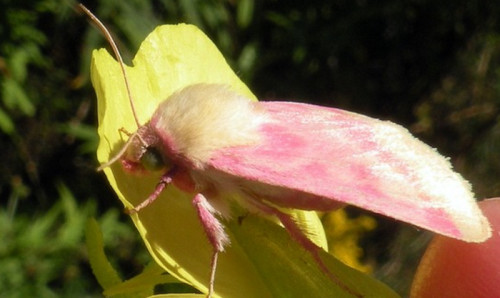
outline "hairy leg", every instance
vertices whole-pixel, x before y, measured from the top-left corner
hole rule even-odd
[[[209,290],[207,296],[210,297],[214,290],[215,275],[216,271],[218,255],[220,252],[224,251],[225,246],[229,244],[230,241],[228,235],[225,233],[223,224],[217,219],[216,215],[218,212],[213,208],[205,197],[201,194],[197,194],[194,198],[192,202],[197,211],[198,216],[210,243],[213,248],[213,253],[211,263],[211,269],[209,283]]]

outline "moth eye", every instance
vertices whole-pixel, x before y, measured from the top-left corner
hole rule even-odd
[[[141,155],[140,162],[141,164],[146,170],[151,171],[155,171],[160,170],[166,167],[166,165],[160,153],[157,149],[153,147],[149,147],[149,149],[148,147],[142,156]]]

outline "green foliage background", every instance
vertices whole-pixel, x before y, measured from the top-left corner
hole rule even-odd
[[[500,106],[500,1],[434,1],[424,0],[402,1],[312,1],[256,0],[102,1],[83,2],[109,27],[128,62],[146,35],[159,24],[184,22],[196,24],[215,42],[237,72],[261,99],[287,99],[339,107],[400,123],[451,159],[457,170],[472,182],[479,199],[500,194],[500,124],[498,114]],[[0,158],[0,238],[0,297],[99,296],[100,290],[89,267],[83,239],[85,221],[91,216],[97,217],[104,232],[104,241],[112,261],[129,278],[140,272],[148,256],[102,174],[96,172],[96,101],[88,78],[91,49],[108,46],[100,34],[75,8],[76,2],[51,0],[27,1],[0,0],[0,147],[2,151]],[[380,218],[378,230],[365,239],[365,260],[374,265],[375,274],[403,294],[407,293],[415,265],[428,236],[411,228],[401,229]],[[352,215],[360,214],[360,210],[349,210]]]

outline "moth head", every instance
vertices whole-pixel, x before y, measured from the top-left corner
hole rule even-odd
[[[129,172],[141,172],[156,171],[170,169],[173,165],[172,161],[162,153],[161,145],[159,138],[149,125],[149,122],[146,125],[140,126],[138,130],[131,134],[123,130],[120,130],[130,136],[128,140],[119,152],[106,163],[100,166],[97,170],[101,170],[117,161],[121,159],[121,162],[125,170]]]

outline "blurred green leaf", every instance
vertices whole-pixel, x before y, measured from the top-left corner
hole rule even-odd
[[[247,28],[250,24],[253,17],[254,8],[255,2],[254,4],[254,0],[241,0],[237,2],[237,10],[236,17],[238,25],[241,29],[243,29]]]
[[[97,148],[98,144],[98,136],[94,126],[81,123],[69,123],[67,124],[63,124],[58,127],[60,131],[68,135],[81,141],[81,145],[79,147],[79,152],[82,154],[87,154],[95,152]]]
[[[247,74],[247,76],[251,73],[256,62],[257,58],[257,49],[255,44],[251,43],[245,45],[241,52],[237,62],[238,68],[243,73]]]
[[[67,285],[59,294],[88,291],[86,287],[88,280],[80,278],[82,273],[79,269],[79,262],[84,258],[79,249],[81,245],[82,228],[81,224],[88,215],[95,207],[91,204],[77,206],[74,198],[64,185],[59,185],[60,191],[60,199],[50,210],[43,214],[35,217],[19,216],[12,218],[0,208],[0,222],[2,227],[0,231],[3,237],[0,247],[0,292],[8,297],[25,297],[41,295],[45,297],[54,297],[58,295],[52,285],[64,282]]]
[[[25,93],[25,89],[18,82],[13,80],[7,77],[2,83],[2,95],[5,105],[10,109],[19,109],[24,115],[29,116],[34,116],[35,108],[27,94]]]
[[[12,120],[2,108],[0,108],[0,128],[4,133],[8,134],[12,134],[14,131],[14,127],[15,125]]]

